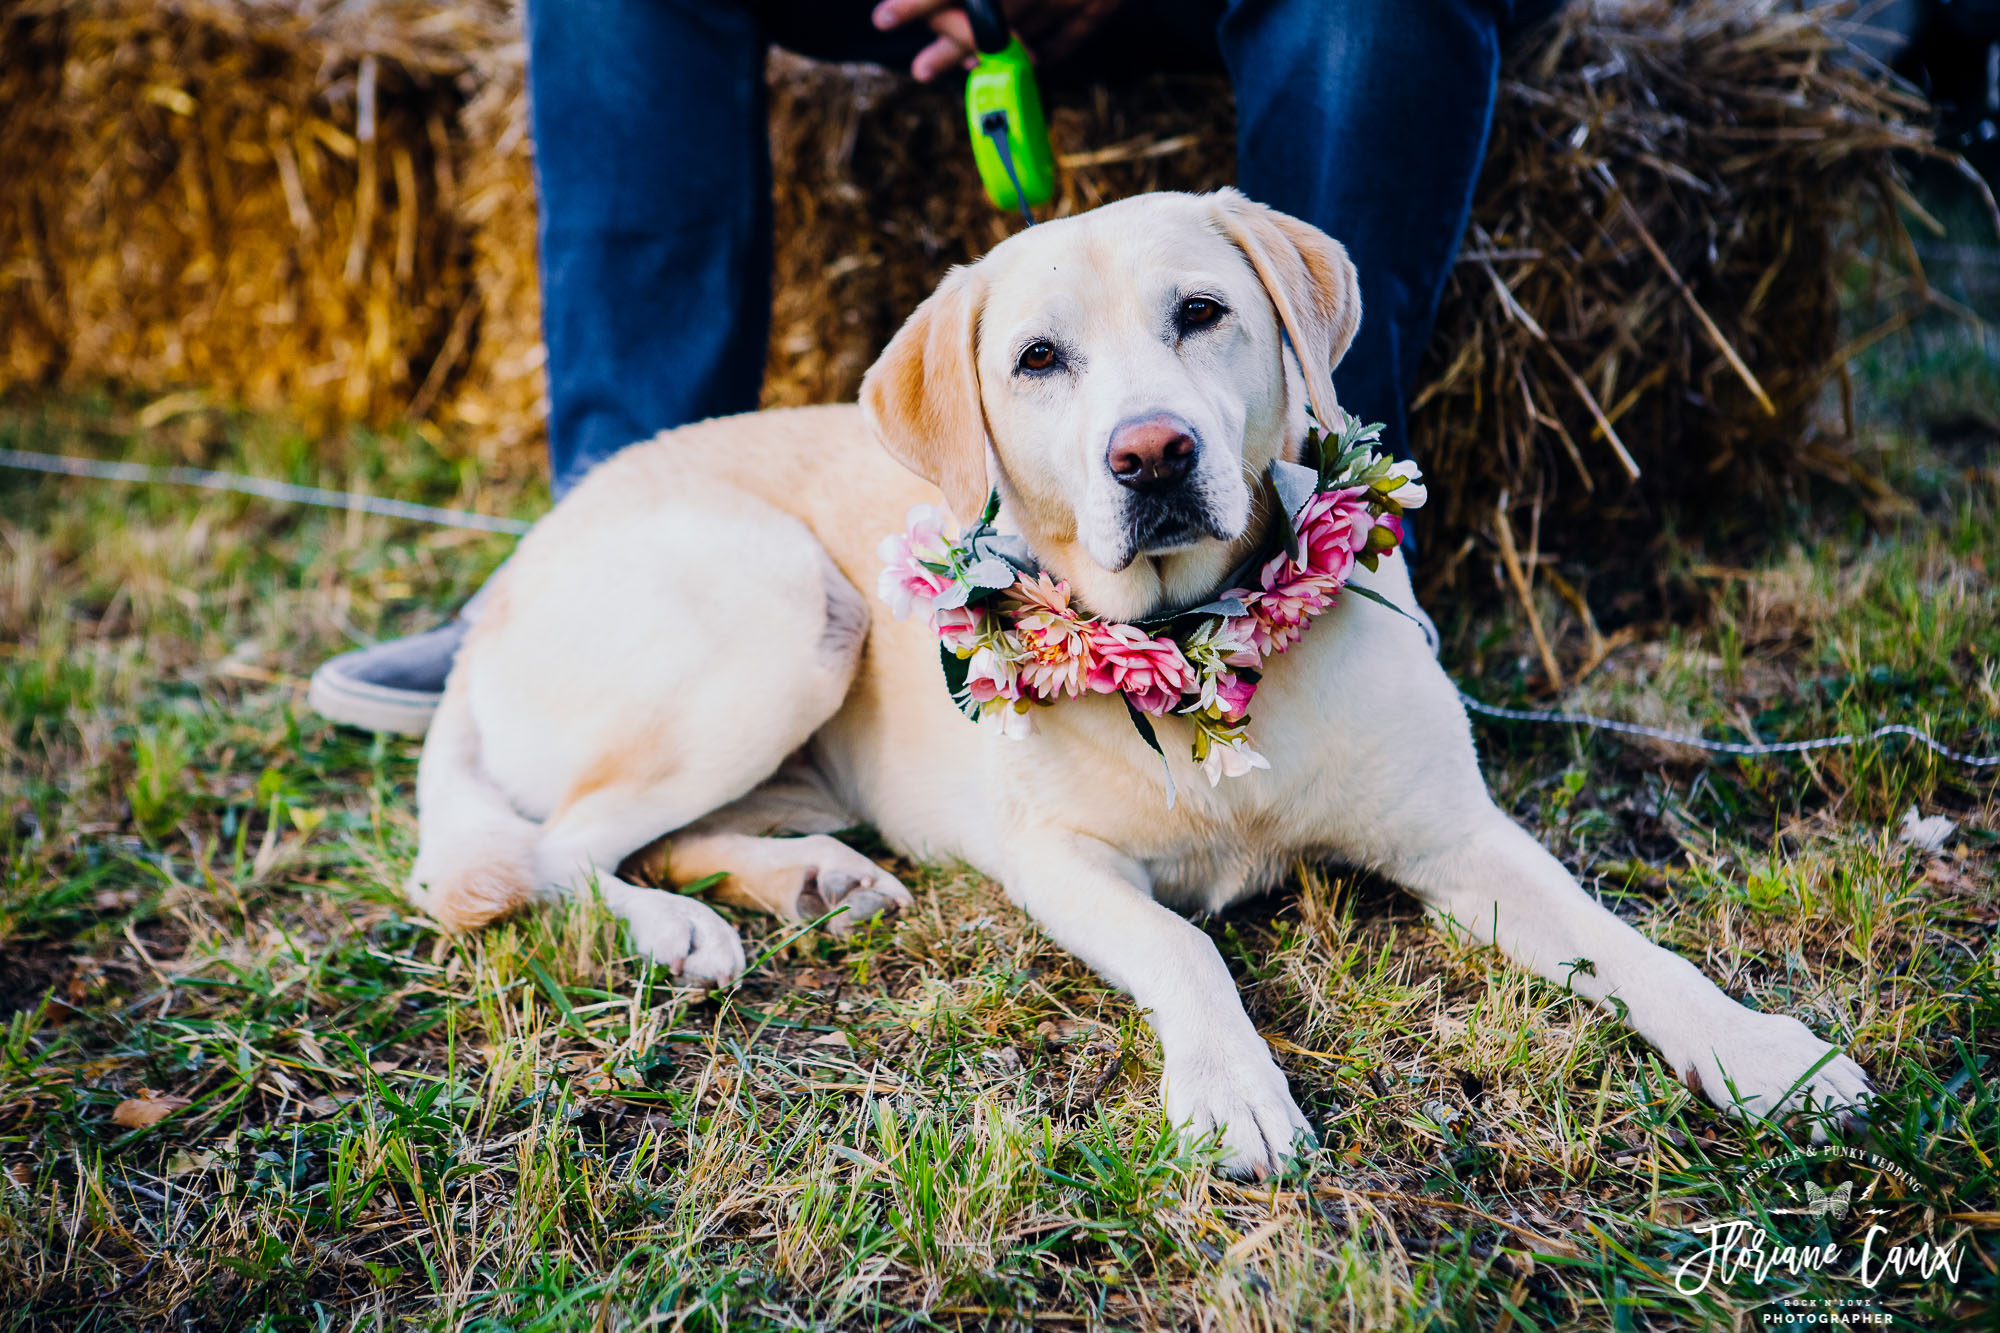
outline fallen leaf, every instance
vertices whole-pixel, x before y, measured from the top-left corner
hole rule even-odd
[[[852,1044],[845,1031],[834,1031],[814,1039],[810,1044],[816,1046],[834,1046],[851,1049]]]
[[[133,1130],[149,1128],[190,1104],[188,1099],[171,1095],[157,1094],[142,1089],[143,1096],[125,1100],[118,1104],[112,1114],[113,1123],[122,1128]]]
[[[377,1075],[384,1075],[396,1071],[400,1066],[400,1061],[378,1060],[370,1062],[369,1069]]]
[[[1064,1019],[1060,1020],[1045,1020],[1036,1027],[1036,1034],[1049,1044],[1062,1045],[1075,1040],[1084,1030],[1084,1025],[1075,1020]]]
[[[305,1110],[315,1117],[324,1118],[335,1115],[347,1104],[355,1099],[354,1094],[330,1094],[314,1098],[305,1103]]]
[[[182,1150],[172,1154],[165,1167],[165,1174],[171,1178],[205,1171],[214,1165],[217,1159],[216,1154],[207,1150],[192,1152]]]
[[[1924,882],[1954,893],[1971,894],[1977,891],[1978,885],[1955,865],[1942,857],[1932,859],[1923,876]]]

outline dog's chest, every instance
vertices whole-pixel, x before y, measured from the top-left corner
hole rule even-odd
[[[1261,893],[1281,883],[1297,866],[1301,852],[1244,844],[1211,843],[1191,848],[1179,856],[1147,859],[1145,863],[1157,900],[1181,912],[1219,911],[1236,902]]]
[[[1040,752],[1045,762],[1016,773],[1040,822],[1067,824],[1111,844],[1144,866],[1158,900],[1184,911],[1215,910],[1280,883],[1302,860],[1323,858],[1332,843],[1324,813],[1336,804],[1338,757],[1326,747],[1287,742],[1281,726],[1271,725],[1270,767],[1212,785],[1187,756],[1193,730],[1177,717],[1153,720],[1166,759],[1140,742],[1123,711],[1086,705],[1061,718],[1018,752]],[[1172,772],[1171,805],[1165,777]],[[1284,713],[1273,708],[1274,724]]]

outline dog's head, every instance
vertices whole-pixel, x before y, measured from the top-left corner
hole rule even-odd
[[[1308,402],[1324,421],[1334,403],[1330,374],[1358,328],[1360,301],[1355,272],[1342,246],[1319,230],[1226,189],[1210,195],[1162,193],[1138,197],[1018,233],[972,266],[956,269],[912,315],[867,374],[860,398],[873,431],[893,456],[938,486],[961,523],[976,519],[991,486],[998,484],[1010,517],[1041,559],[1093,612],[1124,620],[1207,595],[1248,549],[1263,471],[1274,458],[1292,457],[1304,432]]]

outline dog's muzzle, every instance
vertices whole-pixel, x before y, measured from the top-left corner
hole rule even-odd
[[[1183,548],[1209,537],[1226,539],[1234,535],[1223,531],[1197,473],[1202,451],[1200,436],[1188,422],[1168,412],[1125,421],[1112,431],[1106,455],[1107,468],[1125,492],[1124,514],[1126,549],[1133,557]]]

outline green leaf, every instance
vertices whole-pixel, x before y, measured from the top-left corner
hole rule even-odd
[[[996,518],[1000,508],[1001,501],[996,487],[990,490],[988,498],[980,519],[981,526],[991,524]]]
[[[1150,719],[1133,705],[1129,698],[1121,693],[1120,697],[1125,703],[1130,719],[1141,737],[1162,759],[1167,792],[1167,801],[1169,810],[1175,805],[1176,789],[1170,766],[1166,761],[1164,751]]]
[[[596,1039],[579,1017],[562,988],[549,974],[536,959],[528,958],[527,966],[541,984],[545,993],[575,1033],[595,1045]]]
[[[1346,590],[1361,597],[1391,610],[1416,624],[1422,625],[1415,617],[1411,616],[1404,610],[1376,592],[1353,583],[1346,584]]]
[[[974,589],[998,590],[1012,587],[1016,579],[1016,569],[1006,561],[997,557],[987,557],[976,561],[969,565],[964,575],[964,581]]]
[[[1300,555],[1299,538],[1292,513],[1287,509],[1284,497],[1274,474],[1268,468],[1265,475],[1265,484],[1277,515],[1277,522],[1287,557],[1296,564]]]
[[[1133,725],[1147,745],[1164,759],[1164,752],[1150,719],[1135,706],[1128,697],[1121,693],[1120,697],[1124,702]]]
[[[960,658],[946,645],[940,642],[940,659],[948,692],[954,704],[969,717],[976,717],[975,706],[966,687],[969,674],[969,660]]]

